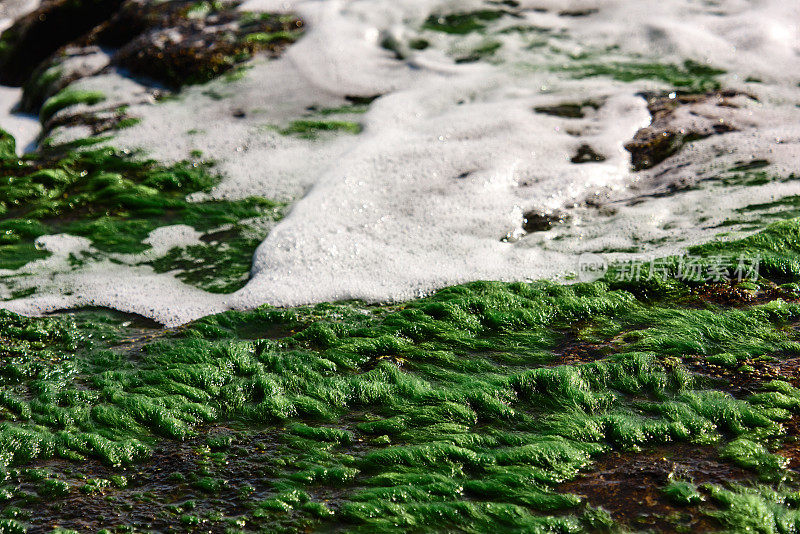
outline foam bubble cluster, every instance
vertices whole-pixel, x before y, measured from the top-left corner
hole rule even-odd
[[[798,193],[794,181],[767,180],[752,187],[718,179],[751,161],[766,161],[762,173],[783,178],[797,172],[800,153],[800,90],[797,86],[800,5],[779,0],[731,1],[722,4],[684,0],[657,3],[634,0],[537,0],[506,8],[486,2],[426,0],[288,1],[248,0],[239,9],[250,11],[292,11],[306,20],[306,35],[277,60],[255,59],[241,79],[185,88],[178,100],[158,104],[140,97],[129,111],[143,122],[118,134],[113,145],[141,149],[161,161],[178,161],[194,150],[216,161],[225,178],[210,196],[234,200],[257,195],[293,203],[290,211],[255,251],[250,283],[234,294],[219,296],[188,287],[167,274],[155,275],[148,267],[101,263],[59,272],[42,280],[36,295],[4,303],[11,310],[33,313],[88,304],[105,305],[176,325],[222,309],[352,299],[383,301],[412,298],[444,286],[477,279],[518,280],[563,276],[575,270],[579,253],[672,252],[715,235],[734,209]],[[666,93],[677,88],[702,93],[717,85],[740,95],[726,115],[697,108],[694,118],[731,125],[718,134],[689,142],[675,155],[652,168],[634,173],[625,144],[652,121],[643,93]],[[359,120],[362,132],[305,137],[282,134],[281,127],[322,110],[346,106],[350,102],[371,102]],[[102,91],[112,103],[138,91],[136,83],[113,71],[74,84],[82,89]],[[559,222],[547,231],[530,230],[527,218],[552,216]],[[678,128],[692,128],[692,116],[677,114]],[[185,227],[162,235],[197,237]]]

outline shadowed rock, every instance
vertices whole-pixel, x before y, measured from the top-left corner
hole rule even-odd
[[[23,93],[20,105],[20,110],[36,114],[46,100],[75,81],[96,74],[109,64],[109,57],[97,46],[76,47],[68,45],[39,65],[23,86]]]
[[[578,164],[594,162],[601,162],[606,160],[606,157],[594,151],[592,147],[586,144],[582,144],[578,149],[575,155],[569,160],[573,163]]]
[[[10,28],[3,33],[0,42],[0,84],[15,86],[23,85],[40,63],[56,52],[60,48],[77,39],[110,17],[122,5],[122,0],[46,0],[38,9],[16,21]]]

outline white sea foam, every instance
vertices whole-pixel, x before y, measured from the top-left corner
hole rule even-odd
[[[0,86],[0,127],[15,137],[17,154],[21,155],[35,148],[36,139],[40,131],[40,125],[37,117],[33,115],[18,112],[16,108],[19,103],[22,92],[20,88],[15,88]]]
[[[41,0],[5,0],[0,3],[0,33],[12,25],[15,20],[34,10],[41,4]]]
[[[256,250],[249,285],[230,296],[211,295],[184,285],[166,274],[154,275],[147,267],[104,262],[40,277],[35,295],[3,304],[12,310],[33,313],[92,303],[136,312],[172,325],[227,308],[250,308],[264,303],[289,305],[354,297],[378,301],[410,298],[450,284],[479,279],[519,280],[561,276],[575,269],[581,252],[631,249],[665,254],[713,236],[735,208],[800,192],[793,181],[779,181],[748,188],[707,184],[702,180],[742,162],[766,158],[769,172],[784,177],[797,172],[800,141],[798,3],[779,0],[744,1],[538,0],[523,1],[522,17],[498,21],[499,26],[527,25],[547,29],[534,35],[511,31],[491,36],[503,45],[491,58],[473,63],[454,63],[488,39],[477,34],[460,37],[418,31],[428,14],[488,7],[478,1],[394,0],[246,1],[241,10],[296,11],[307,21],[307,34],[277,61],[255,60],[243,80],[221,81],[183,91],[180,100],[157,104],[138,96],[128,112],[144,121],[118,135],[115,145],[143,149],[161,161],[181,160],[195,149],[216,160],[225,178],[211,196],[230,199],[256,195],[293,202],[292,209]],[[650,118],[639,91],[669,88],[661,82],[644,80],[626,83],[599,76],[579,80],[559,66],[572,67],[582,56],[606,65],[619,60],[679,64],[690,60],[727,70],[720,78],[725,87],[746,91],[758,100],[741,97],[741,106],[725,117],[741,130],[692,143],[668,163],[634,174],[624,145]],[[349,95],[381,95],[360,118],[365,130],[357,136],[339,135],[312,141],[280,135],[275,128],[308,115],[307,107],[339,107]],[[563,227],[504,241],[503,236],[520,237],[524,211],[564,209],[572,215]],[[113,72],[78,83],[107,93],[110,102],[125,101],[143,88]],[[569,119],[532,112],[534,107],[586,101],[599,104],[582,118]],[[584,143],[606,157],[605,161],[575,164],[569,160]],[[670,196],[656,195],[688,180],[698,180],[702,187]],[[398,60],[379,43],[391,36],[406,59]],[[432,43],[426,50],[414,50],[403,44],[421,35]],[[604,209],[581,207],[582,200],[593,196],[606,200]],[[559,16],[558,12],[590,10],[588,16]]]

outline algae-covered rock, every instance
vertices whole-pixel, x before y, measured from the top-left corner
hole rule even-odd
[[[164,86],[176,90],[185,85],[206,82],[235,67],[259,52],[275,57],[302,34],[303,22],[294,15],[256,14],[238,10],[239,1],[217,1],[173,0],[166,2],[151,0],[124,0],[106,2],[89,16],[78,15],[99,2],[81,1],[68,2],[59,0],[47,2],[38,10],[17,22],[0,38],[0,83],[24,86],[19,109],[31,113],[39,113],[43,128],[40,139],[46,139],[55,128],[65,126],[82,126],[94,135],[135,124],[137,119],[119,111],[126,106],[136,104],[142,95],[137,94],[104,109],[79,109],[77,113],[51,121],[55,112],[67,106],[52,107],[56,103],[97,103],[98,99],[65,102],[63,96],[82,93],[69,87],[73,82],[106,72],[111,67],[120,67],[123,73],[137,77],[147,85],[143,90],[149,99],[163,92]],[[48,29],[47,20],[59,20],[62,26],[71,26],[63,21],[66,16],[80,18],[80,23],[40,39],[39,35]],[[38,41],[34,47],[29,42],[30,38]]]
[[[185,85],[209,81],[259,52],[277,56],[303,32],[303,21],[292,15],[256,14],[238,11],[239,1],[214,2],[177,0],[162,2],[151,0],[123,0],[108,2],[49,1],[38,10],[19,21],[6,32],[0,41],[0,83],[24,86],[21,108],[29,112],[37,112],[41,104],[76,80],[98,74],[112,64],[132,74],[176,88]],[[51,19],[60,22],[59,30],[47,33]],[[81,23],[67,24],[64,20],[72,16]],[[102,3],[102,10],[92,6]],[[88,15],[81,10],[91,10]]]
[[[787,473],[771,447],[785,439],[787,417],[800,415],[800,390],[753,373],[749,386],[757,395],[732,395],[728,390],[736,372],[706,366],[705,357],[738,351],[751,356],[797,354],[795,334],[785,327],[800,318],[799,304],[780,301],[739,310],[683,305],[686,288],[660,298],[640,297],[642,280],[614,290],[600,281],[590,284],[479,282],[448,288],[432,296],[389,307],[352,302],[288,309],[265,307],[210,316],[179,330],[157,332],[114,314],[111,320],[95,311],[33,319],[0,312],[5,360],[0,380],[0,409],[7,419],[0,427],[0,466],[8,469],[9,504],[27,512],[32,531],[54,524],[99,531],[106,516],[136,528],[165,531],[185,520],[221,532],[233,515],[245,531],[328,531],[395,532],[399,525],[425,525],[427,530],[485,532],[500,524],[500,532],[593,532],[602,528],[658,525],[667,506],[701,517],[703,502],[721,500],[713,485],[722,480],[777,480]],[[603,344],[609,350],[595,361],[565,364],[560,357],[572,338]],[[54,506],[32,501],[23,491],[28,486],[51,496]],[[85,506],[99,512],[86,519]],[[45,460],[49,471],[36,470]],[[784,513],[783,500],[773,508]]]
[[[63,46],[79,38],[87,32],[110,17],[122,5],[122,0],[46,0],[38,9],[15,22],[0,38],[0,84],[19,86],[23,85],[40,63],[50,56]]]
[[[208,165],[189,161],[168,167],[135,159],[109,149],[89,150],[60,154],[58,150],[45,148],[39,156],[18,160],[14,152],[14,139],[0,132],[0,269],[15,269],[49,254],[36,246],[38,237],[64,233],[88,238],[95,250],[104,254],[117,253],[138,254],[149,249],[148,235],[157,228],[183,223],[200,233],[201,241],[191,246],[170,250],[157,257],[147,256],[138,261],[151,262],[157,272],[171,272],[188,283],[214,291],[232,291],[241,287],[248,279],[252,254],[265,235],[267,223],[281,217],[281,205],[262,198],[253,197],[235,201],[188,202],[187,193],[207,192],[218,180]],[[120,127],[119,115],[113,115],[93,127]],[[63,96],[62,103],[99,96],[79,94]]]
[[[282,22],[261,21],[256,35],[266,35],[272,38],[249,38],[246,31],[230,29],[228,25],[233,21],[229,14],[215,19],[208,25],[189,20],[175,27],[152,31],[138,37],[121,49],[113,58],[113,62],[135,74],[145,76],[165,83],[172,87],[205,82],[227,71],[260,50],[276,55],[295,39],[302,24],[299,19],[289,18]]]
[[[106,99],[104,94],[96,91],[64,90],[50,98],[42,105],[40,113],[40,122],[45,123],[58,112],[70,106],[78,104],[94,105]]]
[[[121,46],[111,61],[137,75],[149,77],[174,87],[207,81],[226,71],[259,51],[277,55],[298,37],[303,27],[303,22],[295,16],[251,15],[235,10],[236,2],[196,2],[178,1],[160,4],[135,0],[128,0],[118,14],[96,33],[96,40],[101,43]],[[131,37],[124,44],[125,36]]]
[[[36,113],[45,101],[75,81],[96,74],[109,65],[110,58],[99,46],[88,46],[82,47],[68,46],[63,48],[38,66],[25,83],[23,87],[23,94],[20,104],[21,111]]]

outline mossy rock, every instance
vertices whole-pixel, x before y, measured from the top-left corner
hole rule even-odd
[[[293,16],[278,16],[274,15],[250,16],[235,10],[233,5],[214,2],[173,2],[169,12],[164,13],[155,23],[152,16],[138,25],[151,24],[147,32],[143,32],[122,46],[112,59],[113,63],[128,70],[135,75],[153,79],[173,87],[207,82],[253,56],[257,51],[277,56],[302,33],[303,21]],[[207,9],[198,10],[196,6],[208,4]],[[104,31],[97,39],[102,39],[110,32]],[[191,16],[193,8],[199,16]]]

